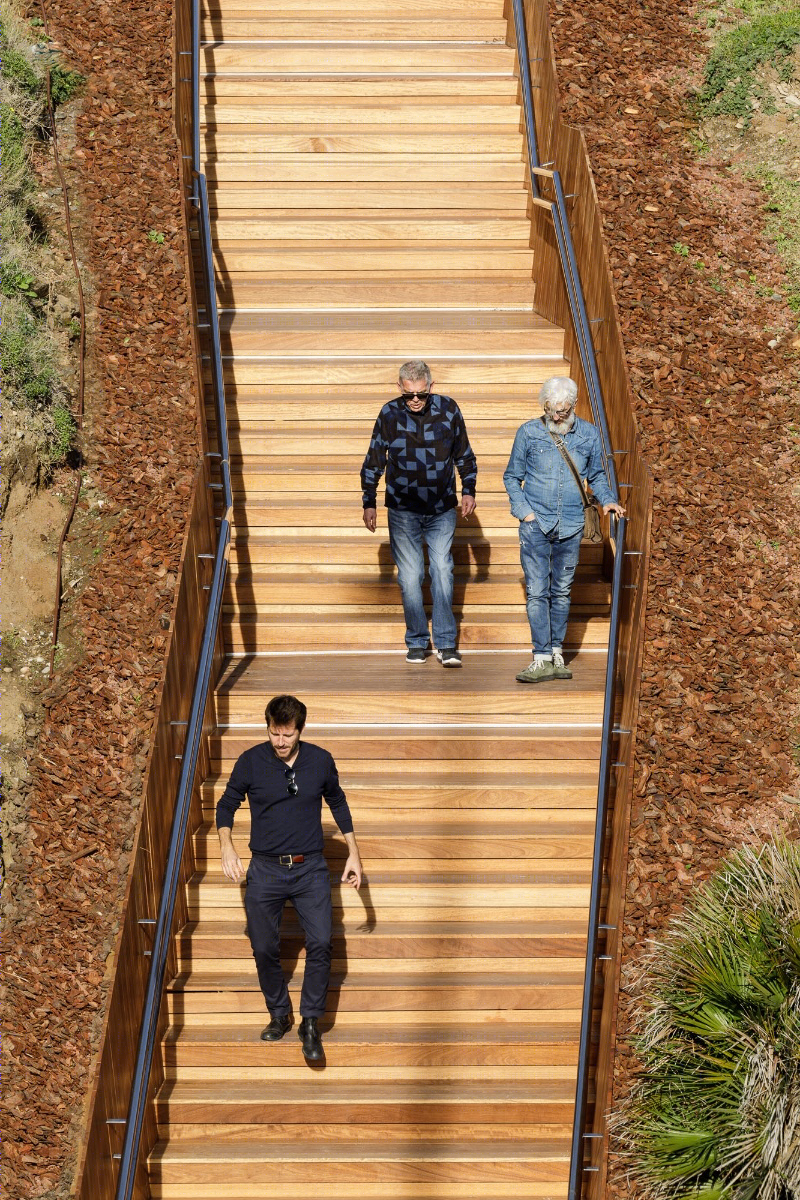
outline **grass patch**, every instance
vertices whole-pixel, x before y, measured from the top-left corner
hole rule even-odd
[[[715,44],[705,69],[703,84],[697,96],[698,109],[702,117],[728,115],[749,121],[752,115],[754,99],[759,99],[764,105],[769,106],[770,97],[759,81],[758,72],[761,67],[774,67],[783,82],[790,82],[795,76],[793,54],[800,41],[800,7],[795,6],[778,12],[767,12],[722,33]]]
[[[800,314],[800,183],[764,166],[755,173],[766,193],[766,229],[786,265],[789,280],[788,303],[793,312]]]
[[[48,328],[47,301],[60,282],[41,252],[47,241],[46,221],[37,209],[34,191],[38,181],[34,162],[50,136],[46,75],[49,67],[53,105],[64,103],[84,84],[83,75],[65,68],[47,47],[41,28],[25,20],[13,0],[0,0],[0,152],[3,161],[0,176],[0,293],[4,298],[2,327],[0,331],[0,367],[3,377],[4,397],[12,409],[21,410],[23,428],[34,445],[44,475],[69,455],[76,426],[67,408],[59,368],[60,347],[55,334]]]
[[[800,1118],[800,846],[787,842],[736,852],[713,879],[703,887],[649,955],[640,979],[641,1011],[639,1048],[644,1064],[632,1096],[617,1121],[633,1176],[638,1180],[644,1200],[684,1200],[716,1197],[734,1200],[795,1200],[800,1193],[800,1155],[796,1152]]]

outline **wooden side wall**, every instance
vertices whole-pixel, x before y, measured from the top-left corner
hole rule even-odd
[[[144,795],[129,872],[123,923],[115,950],[114,977],[106,1013],[105,1027],[90,1105],[83,1157],[74,1193],[83,1200],[112,1200],[116,1186],[117,1163],[113,1156],[121,1151],[127,1112],[150,961],[149,953],[162,886],[170,831],[181,766],[180,762],[208,599],[213,560],[199,556],[214,553],[216,535],[205,461],[197,470],[177,589],[177,601],[157,707],[157,716],[144,783]],[[153,1110],[147,1112],[142,1145],[146,1151],[157,1140]],[[189,828],[195,829],[202,821],[200,791],[194,787]],[[180,927],[187,919],[185,889],[180,887],[173,925]],[[181,871],[183,882],[194,873],[192,842],[188,838]],[[150,1086],[154,1090],[161,1080],[162,1068],[157,1049]],[[208,769],[207,741],[202,742],[198,773],[201,779]],[[143,1198],[149,1195],[143,1169],[134,1194]],[[206,731],[215,724],[210,700],[205,719]],[[167,974],[176,971],[171,957]]]
[[[623,924],[634,749],[643,643],[652,500],[652,478],[641,453],[617,308],[603,235],[601,216],[584,135],[562,122],[554,51],[550,29],[547,0],[524,0],[539,162],[559,171],[567,200],[569,221],[589,320],[621,494],[628,516],[618,660],[616,722],[621,732],[616,737],[611,761],[625,764],[612,769],[606,843],[606,904],[600,922],[612,927],[598,951],[611,957],[597,966],[603,996],[596,1013],[594,1087],[595,1102],[590,1105],[587,1131],[604,1135],[587,1142],[586,1167],[582,1195],[592,1200],[604,1198],[608,1148],[606,1117],[610,1104]],[[566,328],[565,353],[578,386],[580,407],[588,414],[588,395],[570,315],[551,217],[545,210],[531,205],[537,309],[547,319]],[[540,181],[543,198],[554,199],[546,181]],[[509,38],[513,42],[513,19],[509,20]]]

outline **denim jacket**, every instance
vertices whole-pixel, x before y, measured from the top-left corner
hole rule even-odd
[[[583,528],[584,520],[581,496],[573,475],[541,419],[537,418],[524,423],[517,432],[503,481],[511,502],[511,513],[521,521],[533,512],[543,534],[556,530],[559,538],[569,537]],[[613,502],[614,498],[606,478],[603,464],[600,437],[594,425],[577,417],[573,428],[562,438],[582,479],[586,480],[599,503],[603,506]]]

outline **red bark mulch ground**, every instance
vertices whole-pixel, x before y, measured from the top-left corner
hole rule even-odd
[[[93,306],[89,321],[86,426],[88,498],[82,501],[76,528],[104,545],[79,598],[64,615],[64,638],[83,647],[77,666],[60,674],[43,696],[48,712],[15,829],[15,847],[6,894],[4,975],[7,983],[4,1185],[8,1197],[63,1197],[69,1190],[107,987],[106,960],[113,947],[159,683],[194,470],[199,459],[178,176],[179,161],[172,116],[171,4],[166,0],[74,4],[47,0],[51,34],[64,47],[64,60],[89,80],[69,165],[82,262]],[[163,245],[147,238],[150,230],[164,234]],[[99,495],[103,508],[88,508]]]
[[[647,0],[621,7],[612,0],[550,0],[565,119],[586,134],[599,195],[645,454],[654,474],[654,519],[624,943],[626,967],[727,851],[745,841],[769,837],[785,823],[796,832],[795,808],[783,798],[796,787],[800,664],[796,651],[799,570],[793,493],[798,473],[797,353],[767,346],[777,332],[790,333],[795,323],[779,294],[786,280],[774,250],[762,233],[764,201],[759,188],[721,163],[696,158],[688,139],[693,123],[686,98],[699,79],[707,48],[687,0]],[[616,1095],[624,1094],[633,1062],[629,1044],[631,997],[622,987]],[[620,1166],[612,1162],[611,1196],[632,1195]]]

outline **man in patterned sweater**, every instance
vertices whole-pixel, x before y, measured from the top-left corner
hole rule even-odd
[[[386,470],[385,496],[391,551],[398,570],[406,627],[406,662],[423,665],[429,653],[429,629],[422,596],[424,573],[423,545],[427,545],[433,602],[432,633],[439,661],[446,667],[461,667],[461,657],[457,649],[457,629],[452,609],[453,587],[452,547],[458,502],[456,497],[454,467],[458,469],[462,484],[461,514],[466,520],[474,510],[477,466],[460,409],[451,398],[434,393],[430,369],[423,361],[409,361],[399,369],[400,396],[384,405],[378,416],[361,472],[364,525],[374,534],[377,524],[376,496],[379,479]]]

